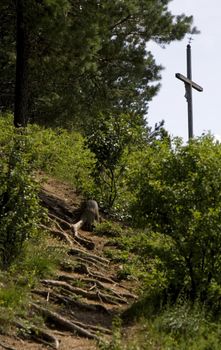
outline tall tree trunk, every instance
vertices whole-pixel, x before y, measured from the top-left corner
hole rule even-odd
[[[27,19],[24,12],[28,10],[25,7],[25,0],[17,0],[16,3],[17,27],[16,32],[16,74],[15,95],[14,118],[14,123],[15,127],[25,127],[27,124],[28,102],[28,56],[29,46],[28,42]]]

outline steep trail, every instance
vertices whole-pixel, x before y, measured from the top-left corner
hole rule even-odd
[[[105,257],[103,250],[108,241],[106,237],[97,236],[92,232],[80,230],[75,234],[71,227],[80,217],[81,198],[67,185],[52,179],[48,179],[43,182],[40,197],[43,205],[48,208],[49,220],[47,226],[52,235],[57,237],[56,244],[60,244],[64,252],[64,259],[59,269],[53,279],[43,279],[37,287],[32,290],[32,299],[29,306],[34,320],[43,315],[44,324],[35,329],[33,325],[30,329],[32,336],[29,340],[16,338],[10,339],[6,336],[0,338],[4,349],[4,344],[10,344],[13,350],[29,349],[30,350],[56,348],[62,350],[72,349],[85,350],[93,350],[98,349],[97,342],[101,339],[110,339],[113,318],[127,308],[137,298],[133,291],[134,286],[126,281],[118,281],[117,276],[118,266]],[[33,341],[33,335],[36,336],[36,342]],[[23,325],[16,325],[22,329]]]

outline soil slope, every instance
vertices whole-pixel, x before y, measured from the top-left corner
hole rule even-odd
[[[118,281],[117,274],[119,267],[104,256],[103,250],[108,241],[106,237],[96,236],[93,232],[85,231],[81,229],[76,233],[71,226],[79,220],[81,213],[81,199],[70,186],[56,180],[48,178],[41,182],[41,189],[40,197],[43,205],[48,208],[49,218],[49,224],[48,228],[53,236],[57,238],[56,242],[64,249],[64,260],[54,279],[42,280],[39,286],[32,290],[32,300],[29,306],[34,321],[39,314],[44,317],[45,323],[36,329],[34,325],[30,330],[30,340],[25,337],[0,335],[0,349],[20,350],[25,349],[31,350],[55,348],[62,350],[93,350],[98,349],[97,342],[101,339],[109,339],[111,331],[113,317],[125,310],[136,298],[133,292],[134,286],[128,281]],[[16,326],[22,330],[22,322]]]

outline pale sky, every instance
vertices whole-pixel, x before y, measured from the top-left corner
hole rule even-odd
[[[194,136],[199,136],[203,133],[209,131],[214,135],[221,135],[221,65],[221,0],[172,0],[169,6],[170,10],[174,15],[183,13],[194,16],[194,24],[202,33],[193,36],[193,40],[191,44],[192,58],[192,80],[204,88],[203,92],[193,91],[193,126]],[[187,106],[184,84],[175,77],[175,73],[180,73],[186,76],[186,48],[187,47],[189,34],[181,41],[173,42],[164,49],[154,44],[148,45],[148,48],[153,54],[157,63],[165,67],[164,71],[162,71],[161,89],[157,96],[149,103],[148,124],[152,126],[163,119],[165,120],[165,129],[173,136],[177,136],[182,137],[185,142],[188,138],[188,127]]]

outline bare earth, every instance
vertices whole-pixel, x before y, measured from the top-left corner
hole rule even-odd
[[[52,236],[56,236],[56,240],[52,239],[53,244],[60,245],[65,249],[64,256],[64,262],[53,279],[42,280],[39,286],[32,290],[32,300],[29,306],[30,314],[33,318],[33,326],[31,330],[32,338],[23,337],[18,332],[18,328],[8,335],[0,335],[0,349],[17,350],[35,350],[56,348],[62,350],[93,350],[98,349],[98,339],[109,339],[111,335],[111,330],[113,317],[117,315],[128,307],[137,298],[134,294],[134,284],[127,281],[118,281],[116,276],[119,266],[115,265],[104,256],[103,249],[108,240],[106,237],[97,236],[92,232],[81,230],[75,236],[71,226],[79,220],[81,214],[80,209],[82,200],[69,185],[50,178],[39,177],[42,189],[40,195],[43,205],[48,208],[50,221],[49,226]],[[36,325],[37,315],[44,316],[45,324]],[[34,329],[34,325],[43,331],[43,335]],[[36,339],[32,339],[34,334]]]

